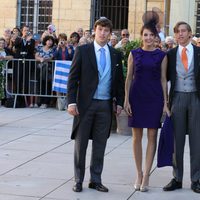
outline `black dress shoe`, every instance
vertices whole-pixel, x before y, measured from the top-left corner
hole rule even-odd
[[[82,183],[75,183],[75,184],[72,189],[73,189],[74,192],[81,192],[82,190]]]
[[[177,180],[174,178],[170,181],[170,183],[166,185],[163,189],[165,191],[172,191],[177,189],[181,189],[182,187],[182,182],[175,181]]]
[[[200,182],[198,181],[196,182],[192,182],[191,187],[192,190],[197,193],[200,193]]]
[[[93,182],[89,183],[88,187],[92,189],[96,189],[97,191],[104,192],[108,192],[109,191],[108,188],[107,188],[103,185],[100,183],[96,183]]]

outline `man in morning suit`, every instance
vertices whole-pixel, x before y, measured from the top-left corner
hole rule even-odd
[[[104,155],[107,139],[110,133],[113,104],[113,98],[116,103],[116,114],[120,114],[124,100],[124,80],[122,70],[121,54],[107,44],[108,40],[111,35],[112,29],[112,24],[110,20],[104,17],[103,17],[96,21],[94,27],[95,35],[95,39],[93,43],[77,47],[72,63],[68,81],[68,113],[74,116],[72,135],[71,138],[75,139],[74,156],[74,162],[75,184],[73,187],[73,191],[78,192],[82,192],[82,184],[84,179],[86,151],[89,139],[92,139],[92,150],[90,166],[90,182],[88,187],[103,192],[108,192],[108,189],[102,183],[101,176],[103,168]]]
[[[191,44],[192,31],[190,25],[185,22],[178,22],[174,28],[174,32],[176,40],[179,45],[168,52],[168,79],[170,80],[171,84],[169,101],[171,110],[173,126],[174,130],[175,148],[173,164],[173,172],[174,178],[170,181],[171,182],[162,189],[165,191],[171,191],[182,188],[183,170],[184,144],[185,146],[185,136],[187,133],[189,137],[190,157],[190,167],[191,189],[195,192],[200,193],[200,48],[195,46]]]

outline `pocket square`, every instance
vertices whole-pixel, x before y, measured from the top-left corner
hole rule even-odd
[[[116,64],[116,67],[120,66],[118,65],[120,64]]]

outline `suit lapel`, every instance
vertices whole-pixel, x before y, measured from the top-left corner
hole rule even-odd
[[[169,54],[170,58],[169,59],[169,64],[168,66],[170,70],[171,81],[174,82],[171,84],[175,84],[176,76],[176,69],[177,57],[177,53],[178,47],[175,47],[174,50],[173,48]]]
[[[176,70],[177,58],[177,54],[178,48],[177,46],[174,50],[174,53],[172,53],[172,66],[173,74],[176,74]]]
[[[98,74],[98,69],[96,57],[94,46],[94,43],[92,43],[88,45],[88,53],[89,59],[92,64],[92,66],[96,73]],[[109,50],[110,52],[111,68],[111,75],[113,78],[115,71],[115,66],[116,54],[110,46],[108,45]],[[107,69],[108,71],[108,68],[103,71],[106,72]],[[105,73],[103,73],[103,75],[104,77],[104,74],[107,74]]]
[[[199,74],[197,73],[200,66],[200,53],[197,48],[197,47],[193,45],[194,51],[194,71],[195,75]]]
[[[114,76],[114,71],[115,73],[114,68],[115,62],[113,62],[117,59],[116,58],[115,59],[116,55],[112,48],[108,45],[110,53],[111,63],[111,74],[113,78]]]
[[[94,43],[92,43],[88,45],[88,55],[90,60],[92,64],[92,66],[97,73],[98,73],[98,69],[96,57],[94,46]]]

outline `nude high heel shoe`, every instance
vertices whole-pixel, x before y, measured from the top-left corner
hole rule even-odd
[[[147,192],[149,189],[149,175],[144,175],[143,178],[142,183],[140,187],[140,191],[143,192]]]
[[[139,191],[141,186],[143,177],[143,173],[141,172],[139,173],[138,173],[136,181],[134,185],[134,189],[137,191]]]

